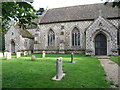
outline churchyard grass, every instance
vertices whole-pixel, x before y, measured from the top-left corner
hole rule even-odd
[[[71,55],[69,54],[46,54],[46,56],[45,58],[41,58],[41,54],[32,54],[30,55],[21,57],[16,59],[16,57],[17,56],[13,55],[11,60],[6,60],[4,57],[0,62],[2,62],[2,82],[3,88],[110,88],[110,83],[106,80],[105,75],[105,73],[98,59],[97,58],[83,55],[74,55],[74,59],[76,63],[71,63]],[[53,81],[52,78],[55,74],[56,68],[55,70],[56,64],[56,60],[58,57],[62,57],[63,59],[63,72],[67,73],[66,74],[66,76],[60,81]],[[31,61],[31,56],[34,55],[36,56],[36,60],[35,61]]]
[[[111,60],[114,62],[116,62],[120,67],[120,56],[111,56],[110,59]]]

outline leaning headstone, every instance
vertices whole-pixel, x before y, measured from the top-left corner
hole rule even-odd
[[[24,56],[27,56],[28,54],[28,52],[26,51],[24,51]]]
[[[8,52],[4,52],[4,57],[6,57]]]
[[[74,58],[74,53],[71,53],[71,63],[75,63]]]
[[[16,54],[16,58],[22,57],[21,56],[21,52],[17,52]]]
[[[0,58],[4,57],[3,56],[3,53],[0,53]]]
[[[42,51],[42,58],[44,58],[46,54],[45,55],[45,51]]]
[[[36,60],[36,57],[33,55],[32,54],[31,60],[34,61]]]
[[[6,56],[7,60],[10,59],[11,59],[11,52],[8,52]]]
[[[57,59],[56,62],[56,75],[51,79],[54,80],[58,81],[61,80],[65,75],[65,73],[63,73],[62,68],[62,57],[61,57]]]

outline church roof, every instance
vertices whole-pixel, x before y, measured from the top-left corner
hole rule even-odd
[[[109,5],[105,5],[101,3],[102,4],[96,4],[82,5],[67,7],[58,8],[50,9],[47,11],[46,12],[44,16],[42,18],[40,22],[40,24],[45,23],[61,22],[69,21],[73,21],[86,20],[92,20],[98,17],[99,16],[99,12],[101,9],[102,15],[103,17],[108,18],[118,18],[118,8],[114,8]]]
[[[33,36],[26,30],[18,27],[20,26],[16,25],[18,24],[18,22],[13,26],[20,31],[20,35],[23,37],[29,38],[33,38]]]
[[[34,38],[33,37],[27,30],[19,29],[20,31],[20,35],[22,35],[22,37],[30,38]]]

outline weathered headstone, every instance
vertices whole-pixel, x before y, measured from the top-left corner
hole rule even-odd
[[[44,58],[46,54],[45,55],[45,51],[42,51],[42,58]]]
[[[4,57],[6,57],[8,52],[4,52]]]
[[[21,56],[21,52],[17,52],[16,54],[16,58],[22,57]]]
[[[62,68],[62,57],[61,57],[57,59],[56,62],[56,75],[51,79],[53,80],[57,80],[57,81],[62,79],[65,75],[65,73],[63,73]]]
[[[28,54],[31,54],[31,51],[28,51]]]
[[[7,60],[10,59],[11,59],[11,52],[8,52],[6,56]]]
[[[75,63],[74,58],[74,53],[71,53],[71,63]]]
[[[36,60],[36,57],[33,55],[32,54],[31,60],[34,61]]]
[[[24,56],[27,56],[28,54],[28,52],[26,51],[24,51]]]
[[[4,57],[3,56],[3,53],[0,53],[0,58]]]

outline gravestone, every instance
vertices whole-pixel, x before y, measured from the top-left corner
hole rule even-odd
[[[74,58],[74,53],[71,53],[71,63],[75,63]]]
[[[27,56],[28,54],[28,52],[26,51],[24,51],[24,56]]]
[[[45,55],[45,51],[42,51],[42,58],[44,58],[46,54]]]
[[[32,54],[31,60],[34,61],[36,60],[36,57],[33,55]]]
[[[4,57],[6,57],[8,52],[4,52]]]
[[[11,59],[11,52],[8,52],[6,56],[7,60]]]
[[[63,73],[62,68],[62,57],[61,57],[57,59],[56,62],[56,75],[51,79],[54,80],[58,81],[61,80],[65,75],[65,73]]]
[[[0,53],[0,58],[4,57],[3,56],[3,53]]]
[[[31,51],[28,51],[28,54],[31,54]]]
[[[17,58],[21,57],[21,52],[17,52],[16,55]]]

